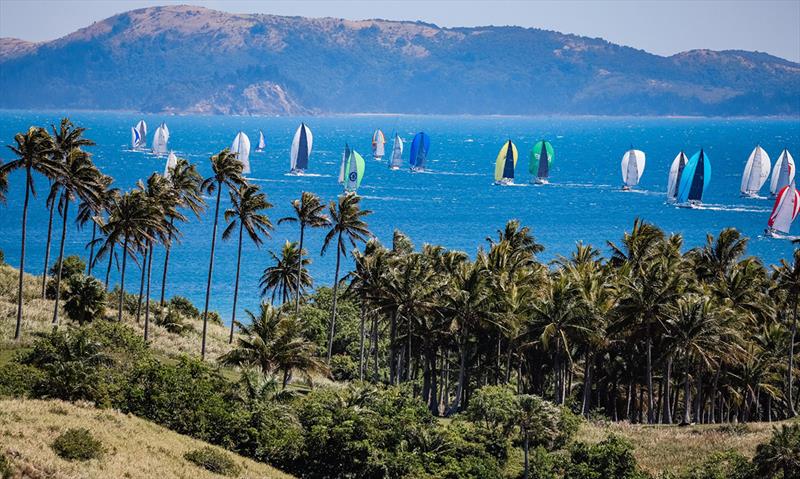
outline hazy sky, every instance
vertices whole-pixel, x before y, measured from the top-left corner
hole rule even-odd
[[[354,19],[380,18],[398,20],[422,20],[442,26],[514,25],[542,28],[595,37],[665,55],[696,48],[757,50],[800,62],[800,0],[609,0],[500,0],[496,1],[472,0],[342,0],[194,0],[175,1],[127,0],[0,0],[0,36],[15,37],[35,41],[55,39],[93,22],[130,9],[156,5],[188,3],[236,13],[264,13],[318,17],[327,16]]]

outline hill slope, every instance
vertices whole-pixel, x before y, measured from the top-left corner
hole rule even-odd
[[[95,478],[188,478],[208,478],[221,477],[197,466],[184,459],[184,453],[209,445],[203,442],[173,432],[142,419],[113,411],[80,406],[62,401],[18,400],[0,400],[0,451],[12,464],[22,477]],[[106,451],[104,458],[81,462],[69,462],[57,456],[50,447],[55,438],[67,428],[87,428],[95,438],[100,440]],[[241,468],[240,477],[257,477],[283,479],[293,477],[266,465],[226,452]]]
[[[234,114],[304,114],[310,112],[368,112],[504,114],[600,114],[747,115],[800,114],[800,65],[765,54],[736,51],[693,51],[665,57],[595,39],[542,30],[508,27],[444,28],[419,22],[288,17],[254,14],[231,14],[192,6],[172,6],[141,9],[119,14],[51,42],[34,44],[14,39],[0,39],[0,108],[84,108]]]

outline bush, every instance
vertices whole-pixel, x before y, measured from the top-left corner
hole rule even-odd
[[[202,448],[190,451],[185,454],[184,458],[198,466],[217,474],[229,476],[234,476],[238,475],[240,468],[228,455],[211,447],[206,446]]]
[[[21,364],[12,362],[0,367],[0,397],[28,397],[32,395],[36,385],[43,379],[44,375],[38,368]]]
[[[4,253],[1,249],[0,251],[0,265],[3,265],[5,262]]]
[[[101,443],[93,437],[87,429],[81,428],[70,428],[55,439],[52,448],[57,455],[62,458],[71,461],[84,461],[92,459],[98,459],[102,457],[104,451]]]
[[[126,291],[123,296],[123,310],[129,314],[135,315],[139,306],[139,302],[138,295],[133,294]],[[107,301],[109,305],[113,305],[113,309],[116,311],[118,307],[120,290],[117,284],[110,293],[108,293]]]
[[[359,375],[358,367],[358,363],[349,356],[347,355],[339,354],[331,357],[330,368],[333,379],[337,381],[349,381],[358,379]]]
[[[65,301],[64,305],[64,309],[68,317],[81,325],[92,322],[98,319],[102,319],[105,313],[105,292],[103,284],[98,280],[92,277],[88,277],[79,273],[73,275],[68,279],[64,297]]]
[[[712,454],[698,466],[694,466],[678,477],[681,479],[748,479],[754,477],[754,469],[748,459],[735,451],[726,451]]]
[[[79,256],[71,255],[64,258],[62,273],[62,294],[63,292],[64,282],[73,276],[78,274],[82,274],[86,269],[86,264]],[[55,289],[56,277],[58,273],[59,263],[57,258],[55,262],[48,272],[51,279],[47,281],[46,290],[46,297],[49,299],[55,299]]]
[[[466,416],[471,420],[490,430],[498,430],[504,436],[508,435],[516,424],[519,416],[519,404],[517,400],[517,396],[509,386],[487,386],[475,391],[466,411]]]
[[[782,473],[783,479],[800,479],[800,424],[782,425],[780,429],[775,429],[769,442],[757,446],[753,462],[759,477],[769,478]]]
[[[197,320],[200,316],[200,312],[189,299],[181,296],[173,296],[168,303],[170,309],[174,310],[188,319]]]
[[[154,315],[154,323],[163,327],[168,331],[175,334],[181,334],[186,331],[192,329],[192,326],[184,323],[183,317],[171,304],[164,310],[157,311]]]
[[[564,475],[564,479],[601,479],[605,478],[626,479],[646,479],[647,475],[640,470],[633,454],[633,447],[629,442],[615,435],[611,435],[596,445],[588,445],[584,443],[577,443],[570,449],[570,462]]]
[[[5,479],[12,479],[14,472],[12,466],[9,460],[5,456],[1,451],[0,454],[0,478]]]
[[[221,316],[218,312],[214,311],[209,311],[208,314],[208,322],[211,323],[219,325],[223,325],[223,321]]]

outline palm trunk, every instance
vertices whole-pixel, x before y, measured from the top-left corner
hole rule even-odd
[[[528,479],[529,475],[529,437],[526,428],[523,427],[524,441],[524,479]]]
[[[296,278],[297,282],[297,289],[295,301],[295,315],[299,315],[299,306],[301,291],[301,278],[303,259],[304,228],[305,226],[301,219],[300,224],[299,256]]]
[[[591,367],[592,357],[591,352],[588,352],[585,361],[584,375],[583,394],[583,404],[582,409],[584,417],[588,418],[591,405]]]
[[[795,417],[797,414],[794,401],[793,400],[793,379],[794,357],[794,347],[797,329],[798,307],[798,302],[800,302],[797,297],[794,298],[793,315],[793,321],[791,329],[788,364],[788,381],[787,400],[789,407],[791,417]]]
[[[333,296],[332,311],[329,332],[327,355],[327,362],[330,363],[332,352],[335,330],[336,311],[337,303],[338,281],[340,268],[342,231],[339,231],[336,247],[337,247],[337,257],[333,290]]]
[[[147,263],[148,259],[148,250],[146,246],[143,255],[143,261],[141,266],[140,285],[140,290],[139,290],[137,307],[136,316],[136,321],[138,325],[140,323],[142,302],[143,300],[145,282],[146,268]]]
[[[153,249],[154,247],[152,241],[149,241],[149,249],[147,257],[146,293],[145,304],[145,313],[144,336],[146,342],[149,338],[149,327],[150,307],[151,275],[153,255]]]
[[[648,318],[647,325],[647,380],[648,410],[647,412],[648,424],[654,424],[653,390],[653,382],[652,359],[652,347],[651,324],[650,320]]]
[[[93,219],[92,222],[92,239],[90,243],[90,248],[89,259],[88,263],[87,276],[91,276],[93,267],[94,257],[94,252],[96,237],[96,232],[97,226]]]
[[[123,258],[121,271],[120,286],[119,298],[118,303],[118,321],[121,322],[122,320],[123,302],[125,292],[124,288],[125,282],[126,265],[128,253],[127,251],[128,239],[127,233],[124,237],[123,248]]]
[[[396,319],[397,315],[397,310],[391,312],[390,327],[389,361],[389,381],[390,385],[395,385],[397,377],[396,358],[396,347],[397,321]]]
[[[672,357],[671,355],[667,357],[666,364],[666,368],[664,382],[664,386],[662,392],[663,409],[662,414],[662,424],[672,424],[672,412],[670,406],[670,400],[671,396],[670,391],[671,374],[672,366]]]
[[[114,248],[115,244],[113,242],[112,244],[109,253],[109,258],[106,272],[105,276],[105,280],[104,285],[107,292],[109,288],[109,286],[110,272],[112,267],[112,263],[114,255]]]
[[[229,339],[229,344],[232,344],[236,320],[236,311],[238,299],[238,290],[240,274],[241,253],[242,247],[242,234],[243,226],[240,220],[240,225],[238,238],[237,269],[236,267],[235,284],[233,306]]]
[[[174,218],[170,218],[170,231],[168,235],[168,239],[165,250],[165,256],[162,277],[160,297],[160,306],[163,310],[165,303],[165,290],[166,286],[168,265],[170,256],[171,248],[171,240],[172,242],[171,233],[172,227],[174,223]]]
[[[685,360],[684,383],[684,415],[682,423],[683,425],[687,425],[691,423],[691,387],[689,375],[689,371],[690,365],[688,355]]]
[[[23,306],[23,289],[24,267],[25,254],[26,232],[27,213],[29,201],[29,195],[32,182],[30,165],[26,169],[26,179],[25,196],[23,206],[21,237],[21,245],[20,264],[18,286],[17,313],[14,340],[19,340],[21,333],[21,325]]]
[[[212,240],[206,291],[203,318],[203,324],[201,350],[201,360],[205,360],[206,346],[206,341],[208,317],[208,312],[210,297],[212,276],[213,272],[216,237],[218,222],[218,214],[221,194],[222,184],[218,182],[217,194],[215,210],[214,223],[212,231]]]
[[[365,308],[362,301],[360,312],[360,333],[359,356],[359,380],[364,381],[365,357]]]
[[[377,315],[373,315],[373,336],[374,358],[374,367],[373,380],[377,383],[379,379],[379,344],[378,319]]]
[[[48,267],[52,234],[52,229],[54,213],[54,202],[49,207],[49,214],[48,227],[45,251],[44,263],[42,279],[41,292],[41,298],[45,300],[46,290],[46,285],[48,274]]]
[[[62,223],[61,243],[59,249],[59,255],[58,259],[59,263],[58,272],[57,272],[55,289],[56,289],[54,312],[52,324],[57,326],[59,319],[59,310],[60,290],[60,286],[63,267],[63,259],[67,226],[68,212],[69,204],[70,202],[67,196],[65,196],[63,216],[62,217],[63,225]]]
[[[465,380],[466,360],[466,341],[463,336],[464,334],[462,331],[462,337],[459,343],[459,352],[460,356],[458,377],[455,394],[452,404],[448,410],[447,415],[451,415],[455,413],[460,409],[463,392],[463,388]]]

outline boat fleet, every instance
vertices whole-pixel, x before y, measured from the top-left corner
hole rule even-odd
[[[775,201],[765,231],[766,236],[781,237],[788,235],[792,224],[800,212],[800,194],[795,185],[795,162],[788,150],[784,149],[773,167],[768,153],[758,144],[748,157],[742,176],[740,191],[743,197],[761,199],[760,192],[771,175],[770,192]],[[679,207],[696,208],[702,205],[703,196],[709,185],[712,171],[710,157],[701,149],[689,157],[681,150],[671,163],[667,185],[667,202]],[[366,169],[366,162],[361,154],[345,143],[340,162],[338,182],[346,193],[355,193],[360,186]],[[290,175],[303,176],[308,167],[313,147],[313,132],[303,121],[298,127],[293,137],[290,152]],[[535,143],[530,152],[528,167],[531,184],[547,185],[555,155],[553,145],[545,139]],[[510,138],[501,147],[495,159],[494,184],[505,186],[514,184],[518,157],[517,147]],[[621,162],[622,191],[633,190],[640,182],[646,166],[646,153],[631,146],[623,155]],[[412,172],[424,172],[432,139],[422,130],[414,136],[408,149],[408,166]],[[169,129],[163,121],[153,134],[151,152],[158,156],[168,156],[164,173],[167,177],[178,160],[173,152],[168,152]],[[247,133],[239,131],[233,139],[230,149],[242,163],[244,175],[251,172],[249,159],[251,146]],[[400,170],[403,165],[404,141],[396,131],[392,136],[392,145],[389,151],[388,166],[391,170]],[[147,150],[147,124],[142,120],[131,128],[131,148],[138,151]],[[382,130],[376,129],[372,136],[372,159],[382,161],[386,155],[386,138]],[[263,131],[259,130],[256,152],[263,152],[266,147]]]

